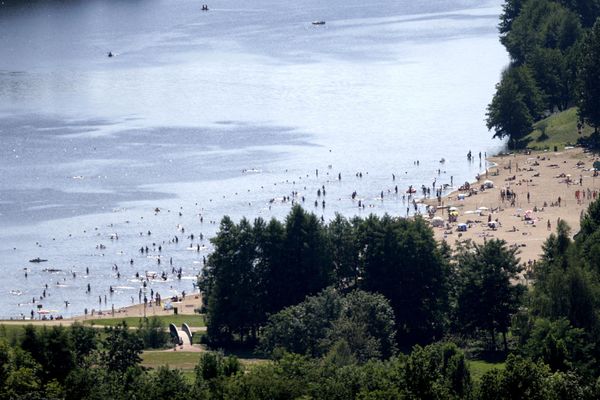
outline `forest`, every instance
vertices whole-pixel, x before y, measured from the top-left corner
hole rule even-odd
[[[523,138],[533,130],[533,123],[554,113],[577,106],[580,128],[587,124],[595,130],[589,140],[582,140],[582,144],[595,148],[600,145],[598,129],[600,125],[600,21],[600,2],[596,0],[506,0],[499,26],[500,40],[509,53],[510,63],[504,71],[496,88],[496,92],[487,110],[487,128],[494,131],[494,137],[508,138],[509,147],[516,148],[527,146]]]

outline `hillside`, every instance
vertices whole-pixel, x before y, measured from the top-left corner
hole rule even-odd
[[[576,145],[579,138],[586,137],[593,133],[593,128],[586,125],[583,129],[581,136],[578,132],[577,127],[577,108],[573,107],[562,112],[556,113],[534,124],[534,131],[528,135],[525,139],[528,148],[536,150],[553,149],[555,145],[562,150],[565,146]],[[545,131],[546,137],[542,137]]]

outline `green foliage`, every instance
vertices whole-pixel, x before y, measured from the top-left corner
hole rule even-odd
[[[75,365],[74,351],[73,342],[67,330],[61,326],[55,326],[51,328],[44,327],[40,330],[36,330],[31,326],[25,326],[25,334],[21,344],[22,349],[28,352],[41,367],[44,373],[44,379],[48,381],[55,379],[62,382]]]
[[[544,278],[543,274],[550,268],[554,266],[558,266],[565,270],[569,260],[569,252],[572,242],[570,236],[571,229],[564,220],[560,220],[557,224],[556,229],[556,233],[551,233],[542,246],[543,253],[542,255],[540,267],[536,269],[537,278],[543,280]]]
[[[559,319],[555,321],[551,321],[543,318],[537,318],[534,323],[528,338],[523,348],[524,354],[535,361],[540,360],[549,366],[552,371],[560,371],[565,372],[574,369],[581,375],[588,376],[593,369],[595,361],[593,350],[594,346],[589,337],[583,329],[572,327],[566,319]]]
[[[143,342],[137,333],[129,330],[127,324],[123,323],[114,327],[109,327],[105,328],[105,337],[102,342],[102,346],[101,357],[103,365],[107,367],[110,371],[114,371],[122,374],[129,368],[138,365],[141,360],[140,355],[143,349]]]
[[[460,249],[457,258],[459,280],[457,294],[457,321],[461,326],[464,332],[472,335],[480,329],[488,332],[492,343],[492,348],[496,349],[496,333],[506,334],[510,325],[512,316],[518,310],[520,297],[524,289],[522,285],[513,283],[522,269],[516,257],[516,249],[509,249],[504,241],[493,239],[482,245],[475,244],[466,246]]]
[[[286,306],[298,303],[307,295],[315,294],[331,282],[332,268],[324,229],[314,214],[308,214],[298,205],[292,209],[283,228],[280,223],[274,220],[267,225],[259,218],[252,225],[244,218],[237,225],[227,217],[223,218],[218,235],[212,240],[215,250],[209,258],[200,285],[207,300],[208,337],[213,344],[230,343],[237,337],[242,344],[247,339],[254,344],[260,326],[265,322],[267,313],[277,311]]]
[[[519,146],[519,141],[531,131],[534,120],[531,111],[528,107],[526,95],[519,86],[509,67],[509,69],[503,73],[501,81],[496,86],[496,92],[491,103],[487,106],[486,123],[488,129],[495,129],[494,137],[501,139],[505,137],[509,138],[509,145],[513,147]]]
[[[532,303],[532,311],[535,315],[553,320],[565,318],[575,327],[584,329],[589,332],[595,329],[598,321],[597,313],[600,288],[596,274],[571,261],[565,270],[559,266],[541,263],[539,268],[544,270],[537,274],[538,278],[534,284],[534,289]]]
[[[181,371],[169,369],[168,366],[160,366],[157,370],[152,372],[149,377],[147,390],[144,399],[151,400],[162,400],[166,399],[177,400],[189,400],[190,388],[185,379]]]
[[[597,20],[592,29],[583,42],[578,72],[579,83],[578,98],[579,114],[581,118],[595,128],[596,135],[600,126],[600,20]]]
[[[70,373],[65,382],[65,397],[67,400],[94,399],[98,399],[98,400],[107,398],[106,388],[102,384],[105,371],[98,368],[91,369],[85,368],[78,368]]]
[[[357,286],[372,292],[380,293],[390,300],[400,332],[398,338],[400,345],[409,347],[416,343],[427,343],[443,334],[445,323],[444,315],[447,308],[447,288],[448,268],[429,227],[423,220],[410,221],[398,218],[372,216],[364,220],[356,219],[349,221],[338,215],[330,225],[323,227],[314,214],[308,214],[299,207],[293,207],[283,226],[274,220],[267,225],[258,218],[252,227],[245,219],[236,224],[226,217],[222,220],[220,230],[213,242],[215,246],[199,283],[206,301],[209,343],[214,346],[236,343],[253,344],[268,315],[279,311],[284,307],[299,303],[306,296],[314,295],[331,283],[344,291]],[[352,331],[356,341],[363,335],[353,327]],[[385,357],[390,351],[383,349]],[[292,318],[292,309],[287,317]],[[298,345],[305,349],[307,344]]]
[[[564,373],[562,372],[557,372],[550,376],[548,384],[549,390],[549,398],[553,400],[588,400],[596,399],[598,396],[594,393],[594,389],[584,383],[581,377],[571,372]]]
[[[548,367],[539,362],[535,363],[529,360],[511,354],[508,356],[505,369],[501,370],[496,369],[488,372],[481,378],[481,380],[477,398],[484,400],[535,400],[550,399],[549,384],[551,375]]]
[[[202,355],[196,368],[195,369],[197,381],[210,381],[218,378],[231,376],[239,372],[241,368],[239,361],[236,357],[232,356],[224,357],[222,354],[213,352],[207,352]]]
[[[196,398],[223,398],[227,379],[235,376],[242,371],[241,366],[237,358],[231,356],[225,357],[219,353],[204,353],[201,357],[195,369],[195,382],[192,391],[192,395]]]
[[[561,111],[568,107],[574,96],[574,82],[571,81],[571,74],[567,58],[560,49],[540,47],[534,50],[530,58],[530,65],[534,79],[542,94],[544,108],[550,110],[557,109]]]
[[[8,399],[40,399],[42,398],[41,394],[42,384],[41,380],[34,369],[24,367],[13,370],[7,379],[5,386],[5,391]]]
[[[261,349],[268,353],[281,349],[290,352],[318,357],[328,354],[332,357],[350,358],[343,355],[344,351],[350,348],[351,358],[362,363],[375,358],[388,358],[396,352],[394,315],[389,303],[383,296],[356,290],[343,297],[334,288],[328,288],[317,296],[307,297],[305,301],[295,306],[288,307],[270,317],[261,337]]]
[[[406,361],[404,368],[404,383],[409,398],[416,399],[428,399],[469,398],[471,391],[471,379],[468,364],[463,354],[454,344],[444,343],[438,343],[424,348],[416,346]]]
[[[600,1],[596,0],[559,0],[559,4],[560,3],[572,10],[578,15],[582,22],[584,26],[589,27],[593,25],[597,18],[600,14]]]
[[[143,341],[144,348],[153,348],[153,349],[165,347],[168,343],[169,339],[169,335],[165,329],[164,323],[159,319],[155,317],[152,317],[141,320],[139,325],[138,332]]]
[[[600,232],[600,198],[592,202],[587,209],[580,221],[580,230],[575,237],[577,246],[584,258],[588,261],[592,261],[593,255],[591,254],[595,245],[599,243],[597,233]],[[594,264],[597,266],[600,264]]]
[[[336,214],[335,218],[330,222],[326,228],[333,262],[333,272],[335,276],[335,282],[341,288],[356,286],[360,271],[360,261],[356,229],[356,224],[354,224],[339,214]]]
[[[501,35],[504,35],[511,31],[512,24],[519,14],[525,0],[506,0],[503,6],[503,11],[500,17],[499,31]]]
[[[396,351],[396,338],[394,314],[389,302],[384,296],[355,289],[343,298],[341,311],[337,319],[333,323],[329,340],[345,341],[358,361],[363,363],[371,359],[381,358],[386,359],[392,356]]]
[[[525,2],[518,15],[512,22],[510,29],[501,39],[512,58],[518,65],[524,64],[535,51],[536,49],[543,48],[557,49],[563,51],[572,46],[581,34],[581,26],[576,14],[556,2],[545,0],[531,0]]]
[[[271,316],[262,333],[261,340],[261,350],[271,354],[276,348],[282,348],[292,353],[304,354],[316,357],[322,356],[328,351],[327,340],[331,334],[333,322],[339,318],[342,307],[342,299],[338,292],[331,288],[323,291],[317,296],[307,297],[305,301],[297,305],[288,307]]]
[[[449,270],[427,223],[420,218],[410,220],[385,216],[381,218],[371,215],[366,219],[358,222],[358,232],[361,261],[362,277],[360,287],[365,290],[382,294],[389,300],[395,315],[398,343],[401,347],[408,348],[415,344],[426,344],[443,335],[447,321],[445,317],[448,306],[448,282]]]
[[[488,129],[494,129],[494,137],[503,138],[508,136],[510,147],[516,147],[521,139],[531,131],[531,124],[545,115],[564,110],[578,102],[582,119],[597,127],[598,101],[599,82],[597,44],[598,40],[593,33],[586,34],[587,28],[591,26],[600,14],[600,0],[506,0],[500,20],[500,40],[510,54],[511,64],[496,88],[496,93],[488,107],[487,120]],[[510,76],[508,72],[520,69],[530,72],[522,77]],[[589,144],[600,143],[600,138],[596,138],[584,140]],[[532,88],[541,95],[538,102],[537,96],[531,96]],[[540,140],[548,136],[543,131]]]
[[[245,322],[246,318],[251,316],[248,310],[251,275],[253,271],[253,261],[255,257],[253,251],[256,247],[252,241],[249,224],[246,220],[242,220],[239,227],[226,216],[221,222],[219,234],[212,240],[215,249],[214,253],[209,257],[206,269],[207,281],[203,288],[207,294],[208,302],[207,312],[208,328],[208,334],[215,343],[231,341],[235,332],[242,335],[248,330]]]
[[[283,244],[284,252],[282,262],[278,269],[278,291],[274,293],[272,300],[280,307],[298,303],[303,300],[305,296],[315,294],[331,283],[332,277],[332,268],[330,254],[327,244],[326,234],[324,228],[314,214],[305,212],[301,207],[295,206],[285,220],[285,235]]]
[[[97,347],[97,332],[95,329],[86,327],[78,323],[76,323],[71,326],[70,330],[73,346],[74,356],[80,363],[84,363],[86,359]]]

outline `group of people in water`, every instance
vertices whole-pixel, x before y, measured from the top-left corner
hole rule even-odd
[[[142,260],[134,260],[135,256],[130,258],[124,271],[114,261],[111,266],[111,274],[102,274],[111,278],[102,280],[115,279],[117,283],[124,275],[129,282],[139,282],[138,303],[152,306],[153,304],[160,307],[162,303],[162,297],[151,285],[158,282],[181,281],[184,274],[183,267],[175,266],[172,255],[168,257],[169,269],[164,269],[159,272],[153,272],[146,270],[141,272],[135,269],[134,265],[141,264],[146,268],[150,268],[148,261],[154,258],[159,267],[164,256],[165,246],[179,244],[179,235],[174,235],[172,239],[160,243],[154,242],[142,245],[139,249],[139,256]],[[43,309],[43,304],[51,294],[52,290],[67,286],[67,276],[63,276],[62,279],[56,281],[56,286],[45,284],[40,296],[34,296],[30,303],[33,307],[30,313],[31,319],[44,319],[57,318],[48,312],[56,312]],[[91,309],[92,316],[95,312],[101,312],[103,306],[107,308],[114,295],[130,289],[135,290],[133,286],[124,286],[108,285],[108,289],[93,290],[92,285],[89,281],[84,284],[86,294],[91,297],[95,291],[98,299],[98,310]],[[196,234],[190,233],[186,237],[190,242],[190,248],[199,249],[204,247],[204,233]],[[101,256],[105,256],[104,252],[110,249],[110,244],[99,244],[95,246],[96,251],[102,252]],[[42,270],[65,275],[65,270],[54,268]],[[115,244],[119,236],[114,233],[108,236]],[[90,277],[90,267],[85,267],[85,280]],[[77,271],[73,269],[70,273],[73,281],[77,278]],[[180,224],[176,226],[178,234],[186,231]],[[62,300],[67,310],[71,304],[69,300]],[[25,269],[25,278],[29,277],[30,269]],[[202,265],[207,262],[204,254],[201,258]],[[83,314],[87,315],[89,311],[86,306]],[[153,233],[149,231],[144,236],[148,237]],[[135,303],[134,297],[131,295],[131,303]],[[174,291],[173,284],[169,290]],[[111,308],[114,314],[114,303]],[[193,271],[194,276],[199,271]],[[151,295],[148,300],[148,291]]]
[[[184,273],[183,268],[175,265],[171,251],[176,250],[180,256],[179,240],[187,241],[189,245],[185,250],[193,250],[198,267],[188,272],[195,276],[206,262],[206,252],[210,249],[203,233],[191,233],[186,231],[182,224],[178,223],[167,240],[157,241],[155,232],[148,229],[136,236],[143,241],[136,246],[130,245],[133,254],[126,260],[126,268],[120,268],[114,261],[109,260],[111,272],[103,275],[117,280],[112,285],[108,279],[104,288],[94,290],[89,282],[84,283],[87,295],[97,296],[99,308],[109,307],[109,300],[118,294],[120,299],[115,299],[117,303],[123,303],[121,298],[126,290],[135,288],[114,284],[124,277],[129,281],[138,284],[138,303],[161,305],[161,298],[151,286],[160,282],[181,280]],[[442,196],[445,190],[452,187],[453,177],[449,179],[449,183],[440,184],[440,177],[444,171],[437,168],[431,172],[438,172],[429,185],[421,184],[419,190],[409,184],[407,190],[401,189],[398,182],[403,180],[395,172],[388,175],[391,179],[384,189],[379,190],[377,195],[360,197],[359,191],[364,185],[362,181],[363,177],[370,177],[367,171],[359,171],[352,174],[354,179],[344,180],[357,185],[346,196],[360,209],[380,207],[383,201],[389,198],[393,201],[402,202],[406,208],[406,216],[410,216],[411,209],[418,214],[421,205],[419,191],[423,197]],[[342,185],[342,172],[320,171],[316,169],[313,177],[319,185],[314,188],[314,206],[322,211],[321,220],[325,222],[325,211],[330,201],[343,201],[343,197],[338,197],[337,192],[349,187],[347,182]],[[305,203],[310,192],[309,184],[303,185],[302,193],[295,180],[282,182],[293,188],[290,192],[280,197],[269,200],[267,205],[269,209],[279,203]],[[125,238],[132,236],[123,231],[123,236],[115,233],[104,234],[113,242],[96,244],[96,252],[104,255],[116,247],[116,242],[122,249]],[[194,213],[196,217],[194,223],[202,226],[204,219],[203,213]],[[179,212],[170,215],[183,219],[184,211],[181,206]],[[154,263],[154,268],[158,267],[159,272],[149,272],[151,259]],[[39,299],[32,299],[40,302],[50,294],[45,290]],[[163,214],[157,206],[153,210],[156,217]],[[413,166],[420,168],[425,164],[415,160]],[[64,300],[66,309],[71,304],[68,300]],[[78,274],[73,270],[72,276],[75,280]],[[91,275],[88,266],[85,278]],[[131,302],[135,303],[135,296],[130,296]],[[142,270],[134,268],[138,265],[142,266]],[[168,269],[160,268],[164,265],[168,265]],[[390,203],[392,210],[397,207]],[[409,175],[408,171],[401,175]],[[327,166],[330,171],[333,166]],[[305,178],[310,178],[308,173]],[[182,257],[177,257],[183,262]]]

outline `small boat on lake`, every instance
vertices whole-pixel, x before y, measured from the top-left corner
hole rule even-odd
[[[28,261],[32,263],[38,263],[45,262],[49,261],[46,259],[42,259],[38,257],[30,260]]]
[[[314,21],[313,20],[312,25],[325,25],[326,23],[325,21],[319,20],[318,21]]]

